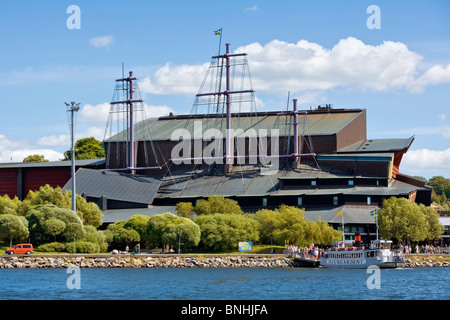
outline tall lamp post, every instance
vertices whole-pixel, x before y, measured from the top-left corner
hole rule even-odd
[[[79,108],[80,103],[75,103],[73,100],[70,104],[66,102],[65,101],[65,105],[69,108],[67,110],[70,114],[70,120],[69,122],[71,134],[71,158],[72,164],[71,168],[72,184],[72,209],[75,213],[76,211],[76,194],[75,173],[75,154],[74,133],[74,113],[78,111],[79,111],[80,107]]]

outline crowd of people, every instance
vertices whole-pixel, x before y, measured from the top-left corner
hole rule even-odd
[[[403,246],[401,243],[398,248],[399,251],[405,254],[419,253],[422,254],[445,254],[449,253],[449,249],[447,244],[443,245],[442,247],[438,245],[436,246],[431,245],[433,244],[420,245],[422,246],[416,245],[413,252],[413,248],[409,245]]]
[[[289,253],[289,255],[294,257],[297,255],[301,257],[302,258],[307,258],[316,260],[320,258],[322,254],[322,250],[319,247],[312,244],[308,247],[299,247],[295,245],[291,244],[290,244],[287,249]]]
[[[443,247],[430,245],[428,244],[419,246],[417,244],[414,248],[409,245],[403,246],[401,243],[397,248],[398,252],[406,255],[409,254],[414,254],[418,253],[423,254],[446,254],[450,253],[448,245],[446,243]],[[312,244],[308,247],[299,247],[295,245],[291,244],[287,248],[287,253],[293,257],[298,256],[301,258],[307,258],[316,260],[323,256],[324,250]]]

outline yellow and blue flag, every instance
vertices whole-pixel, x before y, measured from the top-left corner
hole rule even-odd
[[[220,35],[222,31],[222,29],[217,29],[219,30],[214,31],[215,36],[216,35]]]
[[[370,212],[371,217],[372,216],[377,215],[378,214],[378,210],[376,209]]]

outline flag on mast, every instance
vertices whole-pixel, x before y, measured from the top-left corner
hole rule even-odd
[[[214,32],[215,35],[221,35],[222,31],[222,29],[222,28],[215,31]]]

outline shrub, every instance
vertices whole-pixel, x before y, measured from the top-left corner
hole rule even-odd
[[[99,253],[100,251],[99,245],[95,243],[78,240],[80,241],[75,241],[75,253]],[[66,251],[71,252],[73,252],[73,247],[74,245],[72,241],[72,243],[68,242],[67,244],[66,242]]]
[[[41,252],[66,252],[66,244],[58,242],[52,242],[50,243],[43,244],[39,246],[34,250]]]

